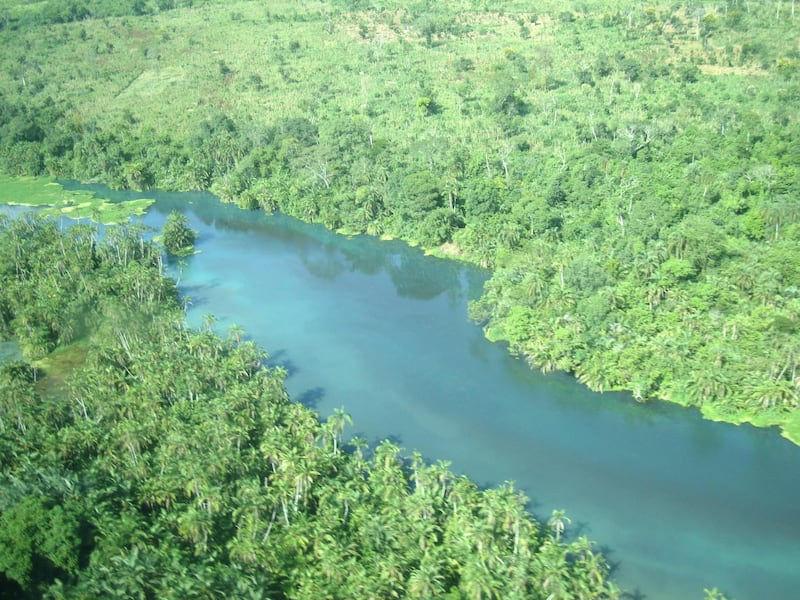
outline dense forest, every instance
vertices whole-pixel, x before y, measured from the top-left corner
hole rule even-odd
[[[118,188],[208,189],[246,209],[275,210],[344,231],[396,237],[493,268],[493,276],[470,315],[537,369],[569,371],[594,390],[630,390],[637,399],[661,398],[698,407],[711,418],[782,425],[785,435],[800,441],[798,350],[800,302],[800,129],[796,107],[800,101],[800,30],[794,2],[586,0],[578,3],[441,1],[198,2],[163,1],[30,3],[2,0],[0,10],[0,170],[10,175],[44,175],[105,183]]]
[[[534,367],[569,371],[594,390],[629,389],[637,399],[661,398],[700,407],[706,415],[727,420],[783,425],[785,434],[800,440],[798,350],[800,201],[800,126],[795,108],[800,99],[800,30],[794,2],[626,2],[619,0],[525,3],[352,1],[292,2],[4,2],[0,2],[0,169],[10,175],[49,175],[128,188],[207,189],[247,209],[277,210],[336,229],[397,237],[493,268],[494,275],[470,315]]]
[[[93,227],[78,224],[62,231],[55,221],[28,217],[0,222],[0,334],[15,338],[32,361],[10,360],[0,365],[0,598],[433,598],[615,598],[620,592],[607,579],[607,563],[584,536],[567,542],[561,537],[568,520],[559,510],[542,526],[526,512],[527,499],[510,484],[482,491],[466,477],[453,475],[447,463],[427,464],[418,453],[406,456],[388,440],[371,449],[358,439],[345,443],[343,433],[350,420],[342,409],[321,422],[316,413],[288,399],[281,370],[265,367],[265,354],[234,327],[222,338],[208,329],[187,330],[173,280],[164,277],[161,248],[144,239],[142,227],[109,228],[100,241]]]

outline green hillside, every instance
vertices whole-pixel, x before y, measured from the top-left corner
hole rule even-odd
[[[287,2],[16,2],[0,1],[0,170],[10,175],[51,175],[132,188],[207,189],[246,208],[274,209],[337,229],[398,237],[493,268],[493,275],[471,316],[536,368],[568,370],[595,390],[627,389],[639,399],[660,398],[700,407],[710,418],[782,425],[785,435],[800,442],[798,321],[800,285],[800,131],[796,107],[800,101],[800,18],[793,2],[635,2],[588,0],[579,3],[331,1]]]

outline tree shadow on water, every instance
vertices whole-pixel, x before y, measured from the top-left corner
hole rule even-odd
[[[286,371],[286,378],[290,377],[296,374],[299,370],[295,363],[294,363],[288,358],[288,354],[286,350],[282,349],[271,353],[266,361],[266,365],[270,368],[281,368]]]
[[[189,291],[189,289],[180,289],[180,301],[186,310],[197,309],[209,304],[208,297],[201,294],[194,294]],[[190,286],[195,287],[200,290],[199,286]]]
[[[325,389],[320,387],[316,387],[305,391],[294,397],[295,401],[310,409],[317,410],[319,403],[325,396]]]
[[[598,552],[602,554],[608,566],[608,574],[610,578],[614,578],[621,565],[621,561],[612,558],[614,551],[610,546],[606,545],[595,544],[595,547]],[[637,589],[635,590],[625,590],[622,597],[631,600],[644,600],[646,597],[644,593]]]
[[[378,437],[373,437],[369,442],[369,446],[374,449],[382,443],[382,442],[387,441],[396,446],[400,448],[400,455],[402,456],[406,450],[403,446],[402,436],[394,434],[389,434],[389,435]],[[363,437],[363,432],[361,434]]]
[[[582,536],[585,536],[591,538],[589,534],[591,528],[588,522],[584,521],[573,521],[569,527],[570,537],[576,539]]]

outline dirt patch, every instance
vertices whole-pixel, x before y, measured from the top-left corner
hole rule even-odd
[[[387,13],[380,14],[381,22],[377,21],[377,18],[365,13],[360,13],[344,22],[340,22],[336,25],[355,41],[362,43],[374,43],[381,45],[395,42],[402,36],[408,38],[418,37],[402,23],[402,13],[398,12],[387,17]]]
[[[144,30],[138,29],[130,29],[127,34],[129,38],[135,38],[139,39],[152,37],[152,32]]]
[[[453,242],[446,242],[438,248],[438,252],[443,255],[455,257],[462,258],[466,256],[466,254],[458,245]]]
[[[767,76],[769,72],[755,66],[743,66],[737,67],[733,66],[713,65],[699,65],[698,67],[704,75],[728,75],[751,76]]]
[[[117,98],[122,98],[134,96],[143,96],[156,95],[162,93],[175,84],[184,80],[185,75],[182,69],[178,67],[170,67],[157,70],[145,70],[137,77],[123,90],[118,94]]]

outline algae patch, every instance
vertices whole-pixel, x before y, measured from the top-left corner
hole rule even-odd
[[[119,202],[112,202],[95,196],[94,192],[82,190],[66,190],[58,183],[49,178],[35,177],[13,177],[0,175],[0,204],[36,207],[43,207],[42,214],[54,216],[62,215],[76,219],[87,219],[107,225],[127,222],[131,216],[142,216],[155,200],[149,199],[141,199]]]

